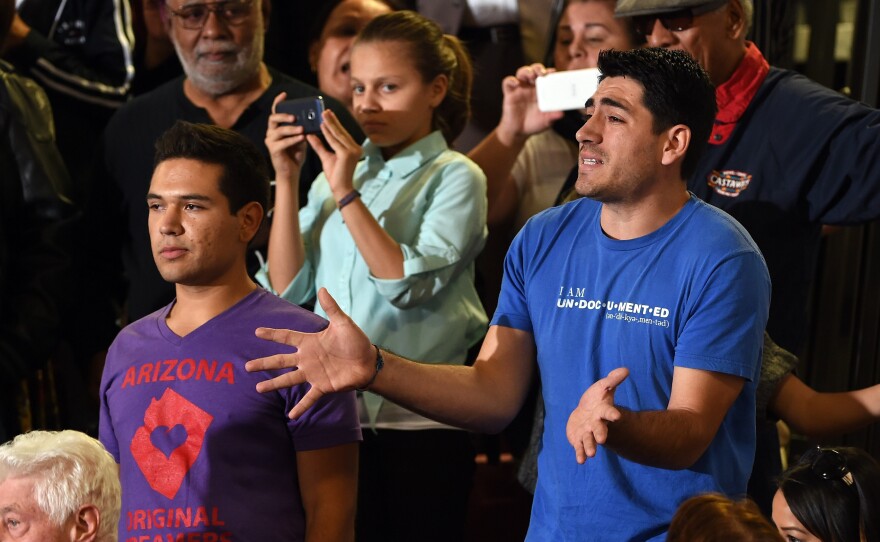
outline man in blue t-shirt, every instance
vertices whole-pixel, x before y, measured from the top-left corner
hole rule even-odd
[[[587,121],[577,134],[579,153],[577,191],[586,198],[541,213],[527,223],[509,249],[498,307],[479,356],[472,367],[423,366],[375,348],[323,290],[318,296],[330,319],[329,328],[314,335],[282,330],[257,330],[260,337],[299,347],[296,354],[251,360],[248,371],[294,366],[300,369],[259,385],[260,392],[309,382],[313,388],[291,413],[296,418],[326,392],[364,387],[436,419],[481,431],[499,431],[514,417],[522,403],[537,367],[544,393],[546,415],[528,540],[662,540],[677,506],[689,496],[708,491],[744,493],[755,449],[755,392],[771,288],[764,260],[745,230],[727,214],[696,199],[685,186],[704,150],[715,112],[714,90],[705,72],[685,53],[651,48],[628,52],[604,51],[599,58],[602,77],[596,94],[586,102]]]

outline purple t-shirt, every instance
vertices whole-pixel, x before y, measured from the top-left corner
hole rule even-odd
[[[124,328],[108,351],[101,387],[100,440],[120,464],[123,502],[119,528],[119,542],[182,541],[186,542],[293,541],[304,539],[305,521],[299,489],[295,453],[353,442],[361,439],[354,392],[327,395],[297,421],[288,420],[286,414],[308,389],[308,385],[262,394],[256,392],[255,384],[283,371],[245,372],[245,361],[295,349],[256,338],[253,330],[261,326],[313,332],[326,327],[326,321],[259,288],[232,307],[182,338],[168,329],[165,319],[172,304]]]

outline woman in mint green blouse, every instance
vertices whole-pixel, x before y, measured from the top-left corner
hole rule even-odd
[[[323,286],[376,344],[408,357],[440,363],[463,364],[469,348],[485,335],[487,319],[474,287],[474,261],[486,239],[486,180],[481,170],[465,156],[448,148],[466,124],[472,75],[468,55],[455,37],[444,36],[436,24],[412,12],[397,12],[377,17],[363,30],[350,54],[354,114],[368,137],[362,146],[352,139],[331,111],[324,112],[321,129],[330,149],[315,135],[305,135],[291,114],[272,114],[266,140],[276,173],[276,195],[267,266],[260,273],[261,282],[298,305],[310,301]],[[461,540],[474,457],[467,433],[417,415],[367,392],[361,398],[361,421],[365,425],[358,507],[358,540]],[[299,173],[307,142],[321,158],[324,172],[312,184],[307,203],[297,214]]]

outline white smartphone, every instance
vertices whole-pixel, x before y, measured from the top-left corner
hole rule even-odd
[[[578,109],[582,109],[585,103],[596,91],[598,84],[598,77],[600,73],[597,68],[553,72],[536,79],[536,91],[539,110],[546,112]]]

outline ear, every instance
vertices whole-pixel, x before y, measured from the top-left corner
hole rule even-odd
[[[240,239],[247,244],[251,241],[258,231],[264,215],[263,207],[258,203],[254,201],[244,205],[236,214],[239,219],[240,227]]]
[[[317,74],[318,68],[319,52],[321,48],[322,41],[320,37],[319,39],[313,42],[309,45],[308,54],[308,60],[310,68],[313,73]]]
[[[172,22],[173,16],[170,12],[170,7],[162,0],[160,4],[159,9],[160,17],[169,40],[173,42],[174,38],[172,32]]]
[[[747,23],[742,5],[741,0],[729,0],[725,16],[725,26],[728,37],[735,40],[738,40],[746,36],[742,35],[746,32]]]
[[[432,108],[437,108],[442,102],[445,97],[448,90],[448,86],[449,82],[448,77],[444,74],[439,74],[431,83],[430,99],[429,102]]]
[[[666,130],[666,138],[663,143],[661,162],[664,165],[668,166],[673,164],[677,161],[682,161],[689,146],[691,135],[690,127],[680,124],[672,127]]]
[[[271,7],[271,0],[262,0],[261,5],[261,10],[263,18],[264,25],[263,29],[265,34],[267,31],[270,23]]]
[[[91,504],[87,504],[82,506],[75,512],[70,530],[71,538],[71,542],[93,542],[97,537],[98,530],[100,525],[100,512],[96,506]]]

